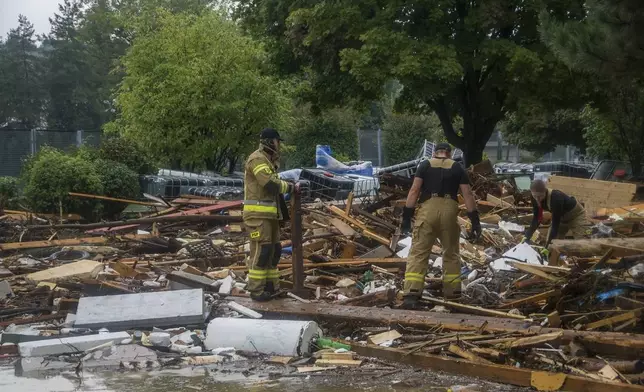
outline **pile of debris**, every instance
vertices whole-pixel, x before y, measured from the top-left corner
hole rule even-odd
[[[361,359],[367,357],[418,365],[543,390],[599,390],[608,384],[626,390],[644,390],[644,367],[639,359],[644,351],[641,317],[644,301],[644,205],[631,205],[636,185],[551,177],[552,187],[577,197],[596,218],[586,240],[554,240],[548,261],[541,258],[539,246],[520,243],[526,226],[532,219],[529,193],[521,191],[511,175],[494,173],[488,162],[469,169],[484,232],[477,243],[461,240],[463,296],[454,302],[441,299],[441,249],[439,243],[433,248],[423,301],[428,311],[399,310],[406,259],[412,240],[399,234],[400,211],[412,179],[387,170],[381,172],[377,187],[359,197],[352,192],[340,200],[329,200],[330,188],[309,193],[306,201],[293,200],[292,220],[282,228],[281,288],[288,291],[288,297],[265,303],[251,302],[245,290],[249,244],[241,223],[241,201],[187,195],[145,202],[124,200],[153,210],[144,215],[119,222],[69,223],[78,217],[59,217],[8,210],[0,219],[0,280],[0,326],[3,330],[0,355],[18,356],[21,369],[43,371],[43,358],[48,358],[48,369],[118,365],[127,368],[213,364],[244,360],[251,352],[271,355],[270,361],[296,367],[301,374],[324,372],[337,367],[359,368],[377,376],[397,371],[392,365]],[[465,233],[470,221],[459,218]],[[318,321],[285,321],[284,317]],[[540,228],[536,244],[546,236]],[[277,346],[275,336],[284,337]]]

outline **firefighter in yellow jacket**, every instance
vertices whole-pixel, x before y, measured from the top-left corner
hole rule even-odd
[[[281,254],[279,223],[288,213],[282,209],[287,205],[283,202],[283,194],[299,190],[296,185],[282,180],[278,176],[277,172],[279,157],[279,150],[281,138],[276,130],[271,128],[267,128],[261,131],[259,148],[249,156],[245,164],[243,221],[250,238],[250,257],[246,260],[249,271],[246,289],[254,301],[266,301],[271,299],[278,289],[279,281],[279,272],[277,267]]]

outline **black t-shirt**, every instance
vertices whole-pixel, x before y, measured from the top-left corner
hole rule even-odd
[[[547,240],[548,245],[551,240],[557,238],[558,232],[563,215],[570,211],[576,206],[577,202],[575,198],[567,195],[559,190],[548,190],[545,199],[541,205],[534,197],[531,197],[533,212],[533,219],[530,227],[525,234],[527,238],[531,238],[541,222],[540,208],[544,211],[549,211],[552,215],[552,221],[550,233],[550,236]]]
[[[469,184],[469,179],[466,171],[462,165],[450,159],[442,158],[424,159],[419,165],[416,172],[415,177],[423,179],[422,190],[420,198],[420,203],[432,197],[432,194],[436,194],[440,197],[444,197],[444,195],[448,195],[453,199],[457,201],[457,195],[461,184]]]

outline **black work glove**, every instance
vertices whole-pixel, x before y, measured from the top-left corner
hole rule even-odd
[[[411,220],[414,214],[415,208],[404,207],[403,210],[402,222],[401,227],[401,234],[408,235],[411,233]]]
[[[469,234],[469,238],[475,240],[476,240],[480,237],[482,232],[479,215],[478,211],[474,210],[476,211],[470,212],[468,212],[468,216],[470,220],[471,224],[471,231]]]

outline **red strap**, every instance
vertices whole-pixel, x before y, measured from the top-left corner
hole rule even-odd
[[[537,218],[539,223],[541,223],[543,219],[543,208],[540,204],[539,207]]]

